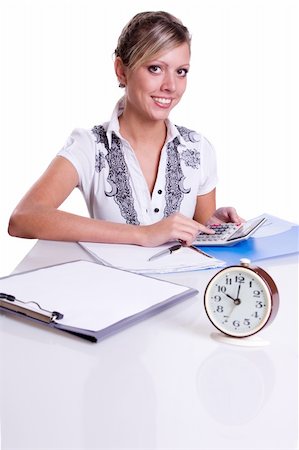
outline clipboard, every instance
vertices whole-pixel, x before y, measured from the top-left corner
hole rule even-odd
[[[198,293],[196,289],[138,274],[109,267],[93,262],[79,260],[16,274],[0,278],[0,311],[27,319],[32,323],[41,323],[50,329],[54,328],[77,336],[93,342],[97,342],[119,331],[166,309]]]

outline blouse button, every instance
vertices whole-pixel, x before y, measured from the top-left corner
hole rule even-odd
[[[162,194],[162,190],[160,188],[158,191],[158,194]]]
[[[160,212],[159,211],[159,208],[155,208],[154,211],[156,213]]]

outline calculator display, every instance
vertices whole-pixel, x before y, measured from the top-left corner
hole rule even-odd
[[[246,237],[249,233],[250,233],[264,221],[264,219],[258,219],[256,220],[247,222],[242,225],[233,235],[228,238],[227,237],[227,241],[231,241],[237,239]]]

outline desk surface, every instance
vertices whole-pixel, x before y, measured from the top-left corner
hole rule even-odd
[[[280,292],[280,309],[274,322],[260,333],[260,337],[270,341],[270,346],[250,348],[220,343],[211,338],[211,333],[215,331],[205,315],[202,298],[205,285],[216,270],[163,275],[161,278],[198,288],[199,294],[149,319],[124,330],[94,345],[76,337],[3,314],[0,316],[1,368],[1,414],[2,450],[98,449],[241,450],[297,449],[297,353],[298,261],[296,255],[259,262],[260,266],[266,269],[275,280]],[[14,271],[18,272],[77,259],[93,260],[82,248],[74,243],[39,241]]]

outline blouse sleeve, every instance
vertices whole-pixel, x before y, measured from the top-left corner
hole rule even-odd
[[[202,195],[206,194],[210,192],[215,188],[218,181],[217,168],[216,154],[214,148],[207,139],[203,137],[202,141],[201,156],[201,183],[198,190],[198,195]]]
[[[83,129],[75,128],[68,138],[62,149],[58,152],[57,156],[61,156],[69,160],[73,165],[77,171],[79,178],[78,187],[84,192],[88,192],[93,178],[95,166],[95,144],[90,131]]]

